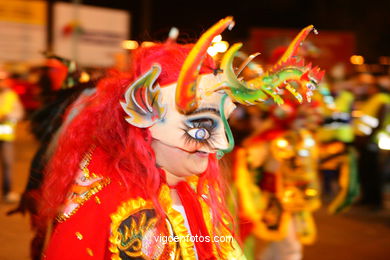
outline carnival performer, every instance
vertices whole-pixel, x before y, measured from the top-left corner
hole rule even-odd
[[[243,146],[235,150],[235,182],[239,197],[241,238],[245,241],[247,257],[253,256],[262,259],[301,259],[303,255],[303,245],[313,244],[316,238],[316,228],[312,213],[321,205],[319,180],[320,176],[318,164],[324,150],[318,134],[323,117],[324,100],[329,100],[328,94],[320,85],[319,90],[313,98],[314,103],[299,105],[292,101],[288,102],[280,106],[272,105],[264,105],[250,109],[252,127],[255,129],[254,133],[243,142]],[[328,208],[329,213],[338,213],[349,207],[358,194],[358,183],[356,179],[356,170],[353,164],[353,150],[350,155],[342,151],[339,160],[339,183],[338,192]],[[260,246],[265,240],[269,243],[264,251],[251,249],[251,245]]]
[[[355,146],[359,152],[358,164],[359,168],[359,175],[361,182],[361,198],[360,203],[369,207],[375,210],[379,210],[383,208],[384,199],[383,196],[383,174],[381,168],[381,156],[382,152],[389,149],[388,142],[389,131],[388,124],[390,116],[390,94],[388,89],[378,83],[376,78],[372,75],[368,73],[357,75],[357,87],[364,90],[364,94],[359,94],[359,98],[364,100],[355,106],[361,115],[354,120],[355,140]]]
[[[244,224],[242,238],[246,239],[253,234],[257,241],[262,240],[269,242],[265,250],[262,254],[261,259],[302,259],[302,244],[311,244],[315,238],[315,227],[311,213],[320,206],[319,194],[319,182],[317,168],[318,151],[316,143],[309,127],[318,117],[314,114],[310,116],[313,120],[307,119],[308,111],[314,111],[313,104],[300,106],[290,103],[286,103],[279,107],[273,106],[263,120],[259,121],[257,113],[251,112],[253,121],[262,124],[255,133],[244,142],[244,146],[236,151],[235,174],[241,210],[241,220]],[[248,196],[253,198],[247,201]]]
[[[21,120],[24,114],[24,110],[22,105],[19,100],[18,95],[10,88],[10,81],[7,77],[7,73],[3,71],[0,71],[1,75],[0,76],[0,156],[2,175],[2,197],[3,201],[11,203],[19,201],[19,195],[12,191],[12,168],[14,153],[13,146],[13,142],[15,138],[16,123]]]
[[[302,259],[302,243],[306,244],[313,243],[315,236],[315,229],[311,212],[320,206],[317,170],[317,148],[312,132],[308,129],[318,127],[320,119],[316,102],[300,106],[297,101],[292,99],[290,94],[286,93],[282,97],[289,101],[279,106],[271,101],[249,109],[251,116],[251,125],[254,130],[253,134],[244,141],[242,147],[238,147],[234,153],[234,182],[238,197],[240,236],[245,244],[245,251],[248,258],[259,259]],[[277,70],[280,65],[284,67],[284,72],[290,72],[304,63],[302,58],[296,57],[299,47],[312,28],[307,27],[297,36],[279,59],[276,65],[272,65],[270,71]],[[324,74],[318,69],[313,69],[313,73],[309,76],[310,80],[307,84],[318,85]],[[290,75],[290,77],[282,82],[292,85],[304,82],[307,77],[303,74],[298,73],[299,77]],[[260,240],[270,241],[264,252],[257,252]],[[302,96],[294,95],[299,102]],[[281,74],[280,79],[285,75]]]
[[[238,79],[232,68],[232,60],[240,45],[235,46],[225,54],[220,69],[206,52],[214,37],[233,24],[232,18],[227,16],[203,34],[195,45],[181,45],[171,41],[149,47],[139,48],[133,55],[131,75],[104,79],[98,84],[96,93],[89,104],[71,123],[60,139],[58,147],[51,161],[43,187],[45,202],[42,213],[43,220],[49,221],[55,218],[57,221],[45,255],[46,259],[86,259],[92,256],[96,259],[245,259],[234,237],[231,225],[232,219],[225,206],[223,178],[219,172],[217,160],[232,149],[234,145],[227,120],[234,107],[233,101],[241,103],[256,103],[268,98],[280,99],[269,79],[259,77],[256,82],[245,82]],[[312,89],[306,89],[309,96]]]
[[[332,199],[328,207],[328,212],[332,214],[340,213],[346,210],[356,199],[359,195],[359,186],[357,160],[357,153],[353,146],[354,134],[352,122],[352,111],[354,100],[354,95],[348,88],[349,84],[343,84],[339,83],[338,91],[331,93],[326,85],[319,86],[319,92],[323,98],[319,99],[324,116],[324,120],[320,128],[317,129],[315,136],[319,144],[320,154],[319,170],[323,180],[323,196],[325,201]]]

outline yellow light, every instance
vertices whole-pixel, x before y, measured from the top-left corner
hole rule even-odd
[[[284,192],[283,200],[286,202],[287,202],[294,198],[295,197],[295,193],[293,189],[289,188],[287,188]]]
[[[130,40],[126,40],[122,42],[122,46],[124,49],[131,50],[137,49],[139,45],[137,41]]]
[[[220,35],[218,35],[213,38],[212,43],[216,43],[221,41],[222,40],[222,36]]]
[[[309,188],[308,190],[307,188],[305,192],[307,196],[316,196],[317,194],[317,190]]]
[[[378,143],[378,147],[383,150],[390,150],[390,136],[388,134],[384,133],[379,133],[378,136],[379,139]]]
[[[153,42],[147,41],[143,41],[145,42],[142,42],[141,46],[144,47],[150,47],[156,44]]]
[[[354,55],[350,57],[350,62],[355,65],[360,65],[364,64],[364,57],[359,55]]]
[[[283,139],[278,139],[276,144],[277,144],[278,147],[283,148],[284,148],[288,146],[288,144],[287,140]]]
[[[220,53],[223,53],[227,51],[225,50],[227,50],[229,46],[228,42],[224,41],[220,41],[220,42],[215,43],[213,46],[216,51]]]
[[[80,76],[79,80],[82,84],[83,83],[89,82],[90,78],[90,75],[86,72],[83,71]]]

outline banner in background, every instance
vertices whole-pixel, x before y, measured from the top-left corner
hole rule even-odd
[[[46,48],[46,22],[47,24],[46,10],[47,6],[45,1],[35,0],[14,0],[10,1],[0,1],[0,63],[15,62],[39,62],[42,58],[42,53]]]
[[[329,70],[335,65],[341,63],[350,66],[349,60],[351,56],[355,54],[355,35],[349,32],[331,31],[319,30],[318,36],[311,32],[301,49],[305,53],[300,53],[300,55],[304,55],[306,59],[310,61],[324,69]],[[261,52],[260,58],[266,63],[272,63],[274,58],[278,55],[278,48],[282,51],[281,49],[289,44],[300,30],[278,29],[254,28],[250,32],[250,52]]]
[[[53,45],[54,52],[58,55],[74,60],[84,66],[102,66],[106,67],[113,66],[115,62],[115,56],[124,51],[121,45],[122,41],[128,39],[129,32],[130,16],[128,12],[120,10],[82,5],[74,5],[66,3],[55,3],[54,8]]]

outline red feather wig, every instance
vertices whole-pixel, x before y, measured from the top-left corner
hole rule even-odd
[[[113,180],[118,180],[124,183],[129,190],[137,187],[143,193],[139,195],[152,200],[156,209],[160,214],[164,214],[158,200],[159,189],[166,180],[156,165],[154,152],[151,147],[152,138],[149,130],[135,127],[125,121],[125,114],[120,103],[129,84],[148,70],[155,62],[161,66],[162,70],[157,82],[162,86],[176,82],[183,63],[193,45],[182,45],[171,42],[138,49],[133,55],[132,68],[129,74],[125,75],[118,74],[107,78],[99,82],[97,86],[97,93],[87,101],[87,105],[84,109],[69,125],[59,141],[57,149],[51,160],[47,170],[43,186],[43,207],[42,218],[49,220],[54,218],[63,204],[74,181],[81,161],[92,145],[104,150],[108,157],[104,162],[99,163],[101,170],[100,174]],[[214,228],[220,227],[222,223],[226,223],[222,218],[233,220],[225,206],[224,197],[225,187],[223,179],[219,171],[217,158],[213,155],[209,157],[208,169],[200,176],[197,191],[201,195],[207,189],[210,196],[205,200],[212,212]],[[207,55],[203,62],[200,73],[204,74],[213,72],[215,65],[211,57]]]

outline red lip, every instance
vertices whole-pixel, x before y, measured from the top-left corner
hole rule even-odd
[[[209,153],[198,151],[194,153],[196,154],[196,155],[202,158],[208,158],[209,154]]]

